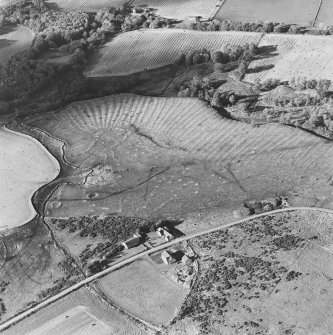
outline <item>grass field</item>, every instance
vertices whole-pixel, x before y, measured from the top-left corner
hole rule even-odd
[[[333,148],[332,143],[297,129],[275,124],[258,127],[224,118],[200,100],[188,98],[163,98],[145,97],[129,94],[121,94],[94,100],[73,103],[60,111],[40,114],[23,121],[27,126],[43,130],[66,142],[65,157],[71,163],[81,167],[68,176],[69,184],[62,185],[53,195],[47,208],[47,215],[59,217],[115,213],[128,216],[147,217],[168,217],[199,210],[220,207],[225,209],[239,208],[243,201],[250,199],[261,199],[278,194],[287,194],[292,205],[304,205],[332,207],[332,188],[329,184],[333,164],[331,159]],[[98,164],[112,166],[110,184],[98,187],[84,185],[84,179],[75,177],[82,173],[87,173]],[[51,206],[53,201],[58,201],[61,206]]]
[[[321,334],[329,334],[332,328],[332,313],[331,304],[333,293],[331,282],[333,274],[332,255],[325,246],[327,237],[332,241],[332,227],[329,234],[326,227],[331,226],[332,214],[298,211],[269,216],[251,221],[224,231],[199,237],[190,242],[199,257],[200,271],[194,288],[184,305],[178,321],[164,334],[173,334],[182,329],[181,334],[205,333],[214,335],[221,334],[300,334],[304,335]],[[188,332],[195,325],[196,331]]]
[[[251,42],[258,43],[262,35],[258,33],[251,33],[245,34],[238,32],[202,32],[186,30],[172,29],[161,29],[159,30],[142,30],[129,32],[119,35],[100,49],[92,58],[90,64],[85,71],[86,76],[91,77],[100,77],[118,75],[124,75],[149,69],[153,69],[170,64],[178,60],[181,54],[194,50],[205,48],[211,51],[221,50],[225,44],[240,45]]]
[[[262,21],[281,22],[289,24],[312,25],[319,7],[320,0],[281,0],[277,1],[273,0],[226,0],[215,16],[217,18],[224,20],[228,20],[244,22],[256,22],[260,20]]]
[[[151,264],[146,261],[141,260],[126,266],[116,271],[111,273],[99,281],[98,286],[108,297],[111,301],[122,309],[135,316],[156,326],[169,324],[177,314],[188,292],[180,288],[170,280],[161,275]]]
[[[256,79],[264,80],[270,78],[277,78],[283,80],[288,80],[294,77],[302,76],[311,79],[333,79],[333,61],[331,56],[333,51],[333,41],[330,37],[312,36],[286,35],[266,34],[260,42],[258,47],[267,48],[267,53],[264,58],[251,62],[248,72],[244,80],[252,82]]]
[[[121,6],[125,1],[126,0],[95,0],[91,1],[81,0],[48,0],[47,3],[52,4],[58,7],[63,10],[68,11],[74,11],[79,10],[89,12],[95,12],[99,10],[107,9],[112,7],[116,7],[117,8]]]
[[[216,6],[222,2],[219,0],[204,0],[206,1],[198,0],[151,0],[147,1],[141,0],[134,0],[133,5],[140,7],[148,7],[152,8],[157,9],[157,14],[163,17],[168,18],[174,18],[179,20],[183,20],[188,18],[192,16],[202,16],[203,18],[207,18],[211,17],[216,10]]]
[[[74,334],[97,335],[115,334],[124,335],[137,335],[150,334],[149,330],[145,329],[138,324],[133,322],[123,314],[103,302],[93,293],[88,289],[82,288],[46,307],[3,332],[4,335],[43,335],[41,334],[56,335]]]
[[[34,37],[31,31],[27,28],[23,26],[19,25],[15,27],[7,26],[3,27],[5,28],[0,29],[0,62],[3,62],[16,53],[25,49],[29,47]],[[1,7],[1,2],[0,5]]]

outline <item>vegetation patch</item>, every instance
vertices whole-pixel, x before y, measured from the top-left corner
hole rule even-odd
[[[220,334],[224,332],[230,333],[265,334],[273,327],[280,334],[288,334],[289,328],[304,330],[305,325],[310,326],[308,321],[296,312],[300,305],[304,314],[313,313],[312,321],[322,319],[324,324],[314,323],[311,329],[324,333],[329,328],[330,320],[326,311],[326,300],[320,304],[320,297],[315,297],[316,305],[322,309],[318,311],[309,304],[297,304],[308,299],[312,300],[312,279],[320,273],[323,260],[319,264],[315,264],[315,259],[331,257],[317,242],[321,239],[318,234],[325,220],[329,220],[330,215],[325,215],[325,219],[321,218],[321,214],[310,214],[305,211],[279,214],[256,219],[224,231],[197,238],[191,241],[196,252],[199,256],[200,272],[193,290],[183,306],[177,321],[164,333],[171,334],[177,330],[177,324],[181,327],[195,323],[200,332],[206,334]],[[324,280],[319,280],[320,286],[316,291],[325,290],[327,285]],[[323,274],[329,277],[331,272],[331,266]],[[276,314],[278,306],[282,307],[282,312]],[[292,293],[293,299],[287,296]]]

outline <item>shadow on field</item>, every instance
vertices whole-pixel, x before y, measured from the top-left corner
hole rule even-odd
[[[8,34],[14,31],[17,27],[17,25],[15,24],[9,23],[4,24],[1,28],[0,26],[0,36],[3,35]]]
[[[54,10],[58,11],[62,9],[57,3],[53,2],[47,2],[47,6],[50,10]]]
[[[258,73],[264,71],[270,70],[270,69],[274,68],[274,64],[269,64],[267,65],[259,66],[252,68],[251,68],[246,71],[247,74]]]
[[[16,42],[15,40],[1,39],[0,40],[0,49],[5,48],[15,43]]]
[[[277,45],[267,45],[269,46],[265,46],[259,47],[257,52],[258,54],[258,58],[270,58],[279,55],[276,51],[277,51]]]

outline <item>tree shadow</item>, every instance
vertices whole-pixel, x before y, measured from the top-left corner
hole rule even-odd
[[[1,39],[0,40],[0,49],[6,48],[7,47],[15,43],[16,42],[15,40]]]
[[[58,11],[63,9],[57,4],[58,3],[53,2],[47,2],[47,6],[49,10],[53,10]]]
[[[0,36],[3,35],[8,34],[14,31],[17,27],[17,25],[12,23],[6,23],[1,27],[0,28]]]
[[[270,70],[270,69],[274,68],[274,64],[267,64],[269,65],[255,66],[257,67],[247,69],[246,74],[258,73],[264,71]]]
[[[263,46],[259,47],[257,53],[259,57],[257,58],[270,58],[279,55],[276,51],[277,51],[277,45],[266,45],[268,46]]]

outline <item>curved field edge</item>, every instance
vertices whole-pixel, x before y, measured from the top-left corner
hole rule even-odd
[[[252,42],[256,44],[261,40],[262,34],[258,33],[226,32],[208,32],[174,29],[159,29],[155,30],[143,29],[119,34],[99,50],[93,56],[85,70],[84,74],[89,77],[121,76],[135,73],[146,70],[154,69],[168,65],[178,60],[182,53],[186,53],[195,49],[200,49],[205,48],[211,51],[216,51],[222,49],[224,45],[229,44],[242,45]]]
[[[6,213],[5,209],[0,216],[4,215],[5,216],[1,221],[10,223],[3,227],[0,225],[0,230],[4,233],[8,233],[12,230],[10,229],[19,227],[25,224],[34,218],[37,214],[36,210],[33,204],[33,196],[39,189],[48,184],[58,177],[60,170],[60,165],[57,159],[37,140],[31,136],[11,130],[4,126],[2,131],[4,138],[8,132],[8,136],[12,136],[16,137],[18,142],[21,139],[26,142],[26,145],[30,146],[29,143],[33,144],[35,150],[40,152],[40,155],[45,156],[45,166],[47,166],[48,171],[39,171],[40,174],[37,181],[29,176],[26,182],[23,180],[20,188],[16,180],[12,180],[5,178],[6,174],[4,173],[1,181],[3,189],[7,190],[5,195],[6,199],[1,204],[5,206],[5,201],[8,201],[7,206],[9,209],[13,204],[18,206],[21,202],[21,207],[28,207],[26,215],[22,218],[17,218],[15,223],[10,224],[11,219],[23,214],[21,214],[24,210],[17,207],[13,213]],[[24,183],[26,186],[30,185],[30,189],[25,190],[26,194],[24,195],[29,197],[23,200],[17,193],[22,192]],[[7,170],[16,167],[3,165],[2,168]],[[18,159],[16,168],[21,170],[20,163],[20,159]],[[27,173],[33,173],[33,168],[28,166]],[[47,173],[51,174],[48,177],[43,175]],[[34,182],[34,188],[30,184]],[[19,150],[19,148],[14,148],[14,150]],[[24,150],[21,154],[25,155]],[[9,142],[7,146],[11,146]],[[14,154],[10,151],[10,155]],[[38,163],[42,163],[40,159]],[[23,205],[23,201],[26,203]]]
[[[28,48],[31,44],[34,38],[34,34],[31,30],[24,26],[19,25],[12,31],[6,34],[0,35],[0,63],[5,61],[15,54]]]

